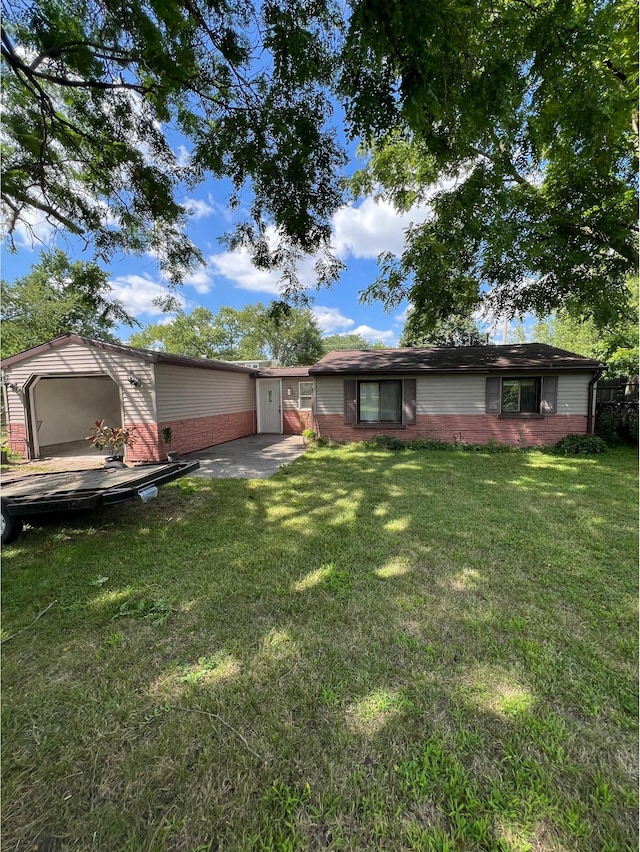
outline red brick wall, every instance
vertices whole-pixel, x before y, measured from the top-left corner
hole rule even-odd
[[[339,441],[357,441],[368,440],[379,434],[392,435],[408,441],[415,437],[442,441],[484,444],[492,440],[498,443],[519,446],[552,445],[569,433],[587,434],[587,417],[580,415],[548,415],[541,419],[526,420],[501,418],[491,415],[459,415],[417,416],[416,426],[409,426],[404,429],[354,428],[345,424],[343,415],[317,415],[317,422],[320,436]]]
[[[7,439],[9,448],[13,451],[19,453],[23,459],[28,459],[28,452],[26,434],[26,428],[24,424],[13,424],[9,423],[7,426]]]
[[[285,408],[283,411],[283,434],[302,434],[303,430],[309,428],[313,428],[312,423],[312,412],[309,410],[289,409]]]
[[[157,462],[166,458],[166,452],[161,455],[160,446],[162,443],[159,433],[158,427],[156,423],[126,423],[126,427],[132,430],[136,439],[136,444],[131,448],[127,448],[125,454],[125,460],[130,463],[139,462]]]
[[[172,451],[185,454],[249,435],[254,434],[254,411],[247,411],[230,414],[161,422],[160,424],[126,424],[136,430],[137,441],[134,447],[127,450],[126,458],[127,462],[162,461],[166,459],[169,449],[162,439],[162,429],[170,426],[172,430]]]

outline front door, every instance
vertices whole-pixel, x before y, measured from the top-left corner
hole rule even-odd
[[[257,381],[258,389],[258,433],[271,433],[282,434],[281,396],[280,387],[281,384],[279,379],[271,380],[262,379]]]

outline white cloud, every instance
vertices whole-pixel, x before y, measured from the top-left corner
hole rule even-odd
[[[418,206],[406,213],[398,213],[390,202],[367,197],[359,206],[346,206],[337,211],[333,218],[333,244],[337,254],[343,258],[350,255],[356,258],[377,258],[382,252],[391,252],[397,255],[402,254],[405,230],[413,223],[419,223],[427,217],[430,208],[427,204]]]
[[[173,152],[176,159],[177,164],[179,168],[184,168],[190,163],[191,157],[191,153],[184,145],[180,144],[177,149]]]
[[[153,316],[162,316],[163,312],[158,306],[153,304],[153,300],[159,297],[163,298],[169,295],[167,287],[145,275],[131,274],[117,277],[109,282],[112,288],[111,295],[116,299],[122,302],[127,312],[137,318],[141,313]],[[186,299],[178,292],[173,294],[179,303],[184,306]]]
[[[399,324],[403,324],[406,323],[411,306],[407,305],[403,310],[393,316],[393,321]]]
[[[187,198],[185,201],[184,205],[188,214],[190,215],[192,219],[197,220],[216,214],[218,211],[217,207],[202,199]]]
[[[355,324],[354,320],[342,315],[339,309],[322,306],[314,306],[311,310],[314,317],[321,331],[328,334],[342,331],[343,332],[349,329]]]
[[[368,196],[359,206],[346,206],[337,211],[332,220],[332,246],[337,256],[346,259],[350,256],[354,258],[375,259],[381,253],[389,251],[397,255],[401,254],[404,246],[404,231],[413,223],[420,223],[428,216],[430,208],[428,203],[420,204],[407,213],[398,213],[391,203]],[[238,288],[277,295],[280,291],[278,271],[257,270],[252,264],[249,253],[245,248],[238,251],[211,255],[209,259],[209,268],[217,275],[225,277]],[[317,257],[306,257],[298,263],[297,274],[304,288],[311,289],[315,286],[316,278],[314,268]],[[219,205],[209,196],[209,201],[202,203],[218,212]],[[277,235],[274,229],[270,229],[268,236],[273,247]]]
[[[254,266],[246,249],[235,252],[227,252],[217,255],[212,255],[209,259],[209,266],[215,274],[223,277],[234,283],[238,288],[255,292],[262,292],[272,294],[278,294],[280,290],[279,280],[280,276],[278,271],[259,270]]]
[[[53,245],[56,233],[56,226],[48,222],[44,214],[32,207],[25,207],[22,212],[13,232],[12,237],[18,248],[34,251],[38,248],[49,248]],[[4,214],[0,230],[3,236],[7,234],[9,229],[9,214],[7,210],[7,215]]]
[[[208,260],[209,268],[214,274],[222,276],[232,282],[237,288],[257,292],[279,295],[281,288],[280,281],[281,273],[278,269],[272,270],[265,270],[257,269],[253,264],[249,252],[245,247],[237,251],[211,255]],[[314,267],[316,258],[309,256],[301,259],[297,266],[296,273],[303,289],[312,289],[316,283]],[[267,236],[271,245],[275,248],[276,238],[275,229],[268,229]]]
[[[352,330],[353,333],[358,334],[373,343],[380,341],[387,343],[391,343],[395,337],[395,333],[391,330],[384,331],[382,330],[377,330],[367,325],[361,325]]]
[[[211,273],[208,268],[200,268],[193,272],[186,275],[184,279],[184,284],[192,287],[200,294],[205,294],[211,291],[214,286]]]

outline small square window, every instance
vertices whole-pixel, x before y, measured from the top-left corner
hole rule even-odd
[[[502,398],[501,411],[506,414],[513,413],[538,413],[540,404],[540,380],[535,378],[510,378],[502,380]]]
[[[313,382],[299,382],[299,400],[298,405],[300,410],[311,410],[312,406],[313,386]]]

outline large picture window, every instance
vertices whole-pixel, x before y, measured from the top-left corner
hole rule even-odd
[[[358,381],[358,421],[363,422],[401,423],[402,419],[402,382],[398,380],[389,380],[385,381]]]

